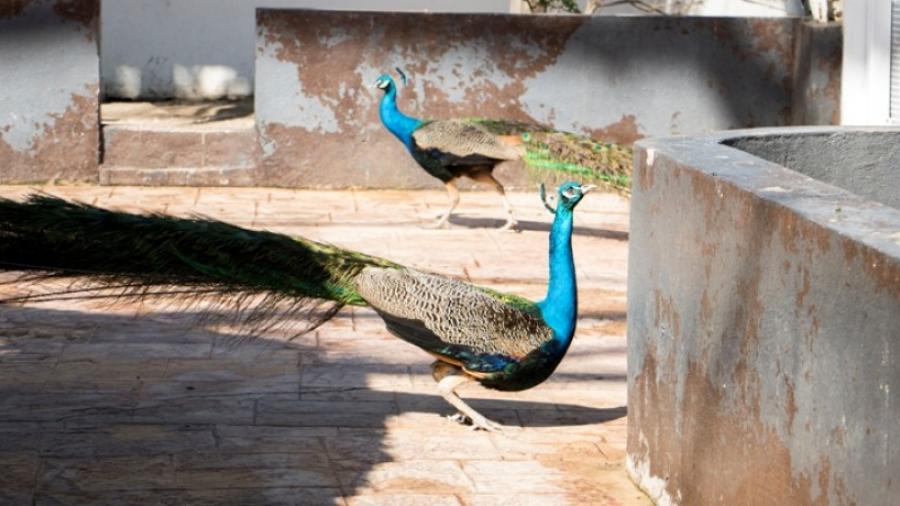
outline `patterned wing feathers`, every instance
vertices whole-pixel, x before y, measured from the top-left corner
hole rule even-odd
[[[481,290],[462,282],[407,269],[387,269],[374,267],[364,269],[355,280],[357,289],[361,296],[388,321],[419,322],[424,328],[419,331],[396,325],[394,331],[414,344],[438,353],[441,347],[462,347],[480,354],[496,354],[515,358],[523,357],[552,337],[552,331],[538,318],[519,308],[504,303]],[[422,338],[426,334],[437,340],[432,345]],[[411,334],[408,338],[403,333]]]
[[[418,148],[425,150],[435,150],[461,157],[479,156],[497,160],[515,160],[521,158],[524,154],[524,148],[510,139],[502,139],[479,125],[461,120],[430,121],[412,134]]]

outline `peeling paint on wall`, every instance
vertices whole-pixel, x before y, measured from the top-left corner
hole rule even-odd
[[[277,90],[271,90],[278,95],[278,101],[259,101],[259,106],[263,108],[256,112],[266,118],[267,122],[280,124],[293,127],[301,127],[311,132],[334,133],[339,131],[337,121],[333,109],[324,103],[320,97],[306,94],[302,83],[299,78],[299,69],[293,68],[289,65],[271,64],[275,61],[275,55],[280,49],[276,44],[264,48],[260,60],[259,71],[264,73],[268,78],[281,87]]]
[[[7,4],[0,14],[0,75],[7,76],[0,86],[0,182],[32,182],[55,178],[71,180],[96,180],[99,149],[99,77],[96,33],[98,5],[96,1],[78,0],[34,0]]]
[[[671,134],[676,114],[678,133],[685,134],[763,124],[778,125],[790,121],[794,19],[676,19],[649,17],[526,16],[332,12],[263,9],[258,14],[256,109],[263,150],[263,184],[391,187],[399,185],[429,186],[439,184],[420,171],[401,146],[378,123],[380,92],[369,87],[378,75],[400,67],[410,75],[410,86],[400,88],[398,104],[407,114],[424,119],[475,116],[539,123],[613,142],[630,143],[645,136]]]

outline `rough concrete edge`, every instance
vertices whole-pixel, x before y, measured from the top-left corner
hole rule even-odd
[[[883,230],[888,227],[900,231],[900,211],[766,160],[726,144],[740,139],[808,135],[879,132],[900,133],[899,127],[862,127],[812,126],[808,127],[774,127],[725,131],[699,136],[642,139],[635,143],[635,170],[652,167],[657,157],[665,157],[688,170],[701,172],[715,180],[717,184],[729,185],[745,192],[770,205],[781,206],[837,236],[850,239],[872,249],[891,261],[900,264],[900,237],[884,237]],[[674,498],[666,492],[666,479],[651,474],[646,459],[636,458],[626,449],[626,471],[629,477],[654,503],[667,506],[681,503],[679,497]],[[848,214],[857,218],[851,223],[839,223],[831,221],[811,202],[834,204],[852,211]],[[629,359],[628,385],[630,398],[632,375]],[[782,186],[774,187],[767,185],[774,177]],[[801,199],[785,200],[785,194],[798,195]],[[643,441],[643,433],[638,433],[638,438]]]
[[[639,462],[632,458],[631,454],[626,454],[626,471],[629,478],[635,486],[649,498],[651,502],[658,506],[673,506],[677,504],[668,493],[666,490],[667,483],[664,479],[654,476],[650,473],[649,464],[646,460]]]
[[[635,145],[635,159],[639,160],[640,153],[646,153],[648,167],[655,156],[662,155],[682,165],[709,175],[720,182],[750,193],[763,201],[786,208],[821,227],[845,238],[849,238],[900,262],[900,241],[883,236],[885,224],[892,225],[900,231],[900,211],[891,207],[860,196],[850,191],[818,180],[726,144],[740,139],[808,135],[824,135],[848,133],[887,132],[900,134],[900,127],[862,127],[812,126],[808,127],[773,127],[724,131],[702,136],[655,138],[638,141]],[[841,222],[835,221],[807,202],[795,198],[788,200],[786,196],[806,198],[819,203],[829,203],[848,212],[843,214],[851,217],[853,221]],[[775,177],[781,185],[773,188],[770,182]],[[748,171],[752,167],[756,172]]]

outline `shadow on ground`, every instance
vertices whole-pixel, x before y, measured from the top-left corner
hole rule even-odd
[[[506,220],[490,218],[471,217],[452,215],[449,221],[452,225],[470,228],[500,228]],[[627,241],[629,236],[628,232],[592,227],[575,226],[572,232],[576,235],[595,238],[609,239],[623,241]],[[544,222],[525,220],[518,221],[518,228],[523,231],[534,231],[549,232],[551,226],[551,222]]]
[[[405,465],[408,473],[422,472],[432,479],[453,481],[461,469],[442,470],[441,463],[422,464],[432,454],[478,459],[498,453],[497,446],[518,444],[515,427],[546,428],[599,424],[626,416],[625,407],[599,409],[576,405],[507,399],[474,399],[471,404],[486,415],[513,427],[511,436],[475,434],[438,416],[451,413],[450,407],[435,393],[409,392],[429,385],[419,385],[403,355],[366,356],[351,348],[341,351],[341,336],[358,343],[372,325],[354,331],[351,317],[339,316],[328,333],[307,334],[290,343],[262,338],[234,346],[240,336],[198,327],[191,316],[178,313],[116,314],[0,305],[0,504],[343,504],[342,500],[378,483],[369,473],[375,468]],[[390,427],[407,436],[390,435]]]

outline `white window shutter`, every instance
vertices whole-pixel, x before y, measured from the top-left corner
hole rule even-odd
[[[890,71],[890,117],[891,123],[900,123],[900,0],[892,0],[891,11]]]

